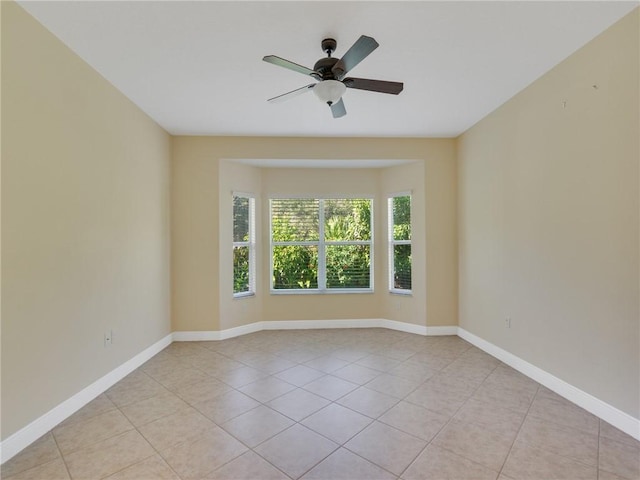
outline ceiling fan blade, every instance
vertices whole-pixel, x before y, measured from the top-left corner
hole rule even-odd
[[[289,99],[299,95],[308,91],[311,91],[316,84],[311,84],[306,86],[305,86],[289,92],[280,95],[266,100],[269,102],[278,103]]]
[[[358,39],[338,62],[333,66],[332,71],[337,79],[341,79],[351,70],[379,46],[379,45],[374,38],[363,35]]]
[[[309,75],[317,78],[321,78],[321,75],[317,72],[311,69],[274,55],[270,55],[263,57],[263,61],[301,73],[305,75]]]
[[[342,117],[346,115],[346,111],[344,103],[342,99],[342,98],[337,102],[333,103],[330,107],[334,118],[338,118]]]
[[[377,92],[398,95],[403,89],[403,82],[396,82],[376,80],[369,79],[353,78],[349,77],[342,80],[346,87]]]

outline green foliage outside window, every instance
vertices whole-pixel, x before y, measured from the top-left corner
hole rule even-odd
[[[317,245],[319,230],[319,215],[320,201],[313,199],[272,200],[271,229],[273,242],[314,242],[314,245],[273,245],[273,289],[318,289],[318,277],[319,251]],[[371,241],[371,199],[328,199],[321,202],[324,208],[324,228],[326,279],[326,288],[370,288],[371,248],[369,244],[347,244],[335,245],[330,242]]]
[[[407,195],[392,197],[392,208],[393,242],[407,242],[403,244],[393,244],[393,288],[404,290],[411,290],[411,267],[412,263],[411,254],[411,197]]]

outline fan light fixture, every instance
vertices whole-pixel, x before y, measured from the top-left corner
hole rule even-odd
[[[320,82],[313,87],[313,91],[318,98],[324,103],[331,105],[339,101],[346,90],[346,86],[342,82],[335,80],[325,80]]]

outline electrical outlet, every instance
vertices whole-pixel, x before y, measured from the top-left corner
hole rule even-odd
[[[104,346],[107,347],[111,345],[112,345],[112,332],[111,330],[104,332]]]
[[[511,318],[506,318],[505,321],[505,327],[507,328],[511,328]]]

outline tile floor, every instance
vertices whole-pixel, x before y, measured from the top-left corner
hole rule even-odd
[[[640,478],[640,443],[457,337],[424,337],[381,329],[261,332],[219,342],[174,343],[1,467],[5,480],[32,479],[249,479],[253,480],[282,479],[461,479],[484,480],[552,479],[635,480]]]

